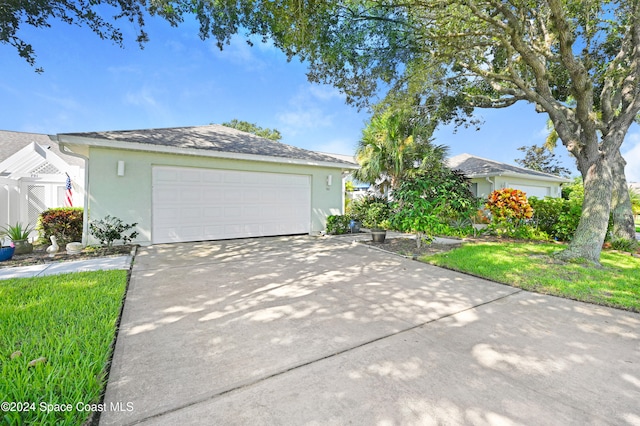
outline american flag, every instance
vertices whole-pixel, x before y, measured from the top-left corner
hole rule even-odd
[[[71,180],[69,175],[67,173],[66,183],[65,200],[65,206],[70,207],[74,206],[73,205],[72,200],[72,185]]]

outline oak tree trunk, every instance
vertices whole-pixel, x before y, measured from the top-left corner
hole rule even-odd
[[[611,212],[613,223],[613,227],[612,231],[614,239],[621,239],[635,241],[636,237],[633,214],[626,177],[624,170],[626,162],[618,150],[612,161],[612,172],[613,184]]]
[[[587,170],[582,171],[584,188],[584,199],[580,221],[575,233],[567,248],[556,256],[563,260],[585,260],[599,265],[600,254],[606,235],[611,207],[612,179],[610,159],[606,155],[600,154],[597,159],[589,164]]]

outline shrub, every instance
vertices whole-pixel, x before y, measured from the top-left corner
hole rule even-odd
[[[489,195],[486,207],[491,213],[494,220],[505,220],[511,222],[516,222],[532,218],[533,210],[528,201],[525,193],[521,190],[509,188],[495,190]]]
[[[108,215],[103,219],[91,222],[89,226],[91,234],[102,244],[110,248],[115,240],[122,240],[125,245],[138,236],[138,231],[133,231],[128,234],[124,233],[137,226],[137,223],[129,224],[124,224],[121,219]]]
[[[350,222],[351,218],[346,215],[329,215],[326,222],[327,233],[335,235],[348,233],[350,229]]]
[[[470,190],[468,182],[462,173],[445,168],[437,169],[422,169],[403,181],[393,193],[393,197],[397,201],[394,208],[395,212],[392,221],[394,227],[405,232],[416,232],[418,236],[418,244],[422,238],[428,239],[435,235],[448,234],[451,230],[450,223],[460,223],[471,216],[476,206],[477,202]]]
[[[38,226],[37,228],[41,234],[41,243],[48,244],[51,236],[56,236],[58,242],[61,246],[67,243],[82,240],[83,224],[83,209],[78,207],[65,207],[61,208],[52,208],[45,211],[40,214]]]
[[[384,228],[385,229],[389,227],[389,220],[391,216],[391,208],[388,202],[386,200],[369,204],[362,223],[367,228],[371,229],[375,229]]]
[[[496,235],[514,237],[518,228],[525,225],[527,220],[533,216],[533,210],[528,201],[525,193],[520,190],[509,188],[502,189],[493,191],[489,196],[485,206],[490,212],[492,217],[492,221],[489,227]]]
[[[353,200],[348,207],[347,214],[354,220],[364,223],[366,220],[367,213],[371,205],[381,203],[387,205],[389,204],[386,198],[374,195],[369,195],[355,200]]]
[[[639,244],[637,241],[630,240],[622,238],[616,238],[611,241],[611,247],[616,250],[634,253],[638,250]]]

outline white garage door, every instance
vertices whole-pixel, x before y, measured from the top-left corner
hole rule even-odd
[[[195,241],[310,233],[310,176],[299,175],[191,168],[156,166],[153,170],[153,214],[152,243]]]
[[[527,198],[534,196],[539,198],[543,198],[550,195],[550,187],[546,186],[520,185],[522,184],[507,184],[507,188],[508,187],[514,188],[522,190],[526,194]]]

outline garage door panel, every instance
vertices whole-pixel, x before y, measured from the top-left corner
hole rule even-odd
[[[178,181],[178,171],[175,169],[171,170],[171,169],[159,169],[155,172],[154,176],[154,180],[158,182],[174,182]]]
[[[210,220],[220,219],[224,217],[224,209],[223,207],[211,206],[207,206],[207,207],[203,209],[203,218]]]
[[[178,193],[180,201],[184,204],[185,203],[200,203],[202,196],[201,198],[202,191],[197,187],[191,187],[189,188],[181,188]]]
[[[180,217],[180,209],[178,208],[164,208],[160,209],[157,209],[155,214],[157,218],[158,218],[164,221],[170,221],[175,220],[177,221]]]
[[[525,193],[528,198],[534,196],[539,198],[543,198],[551,195],[550,187],[546,186],[523,185],[513,184],[508,184],[510,187],[519,189]]]
[[[199,183],[201,180],[202,173],[199,171],[192,170],[186,171],[187,170],[180,172],[180,176],[181,182],[186,183]]]
[[[209,185],[205,185],[203,189],[202,200],[207,203],[216,203],[220,201],[224,196],[224,188],[213,188]]]

